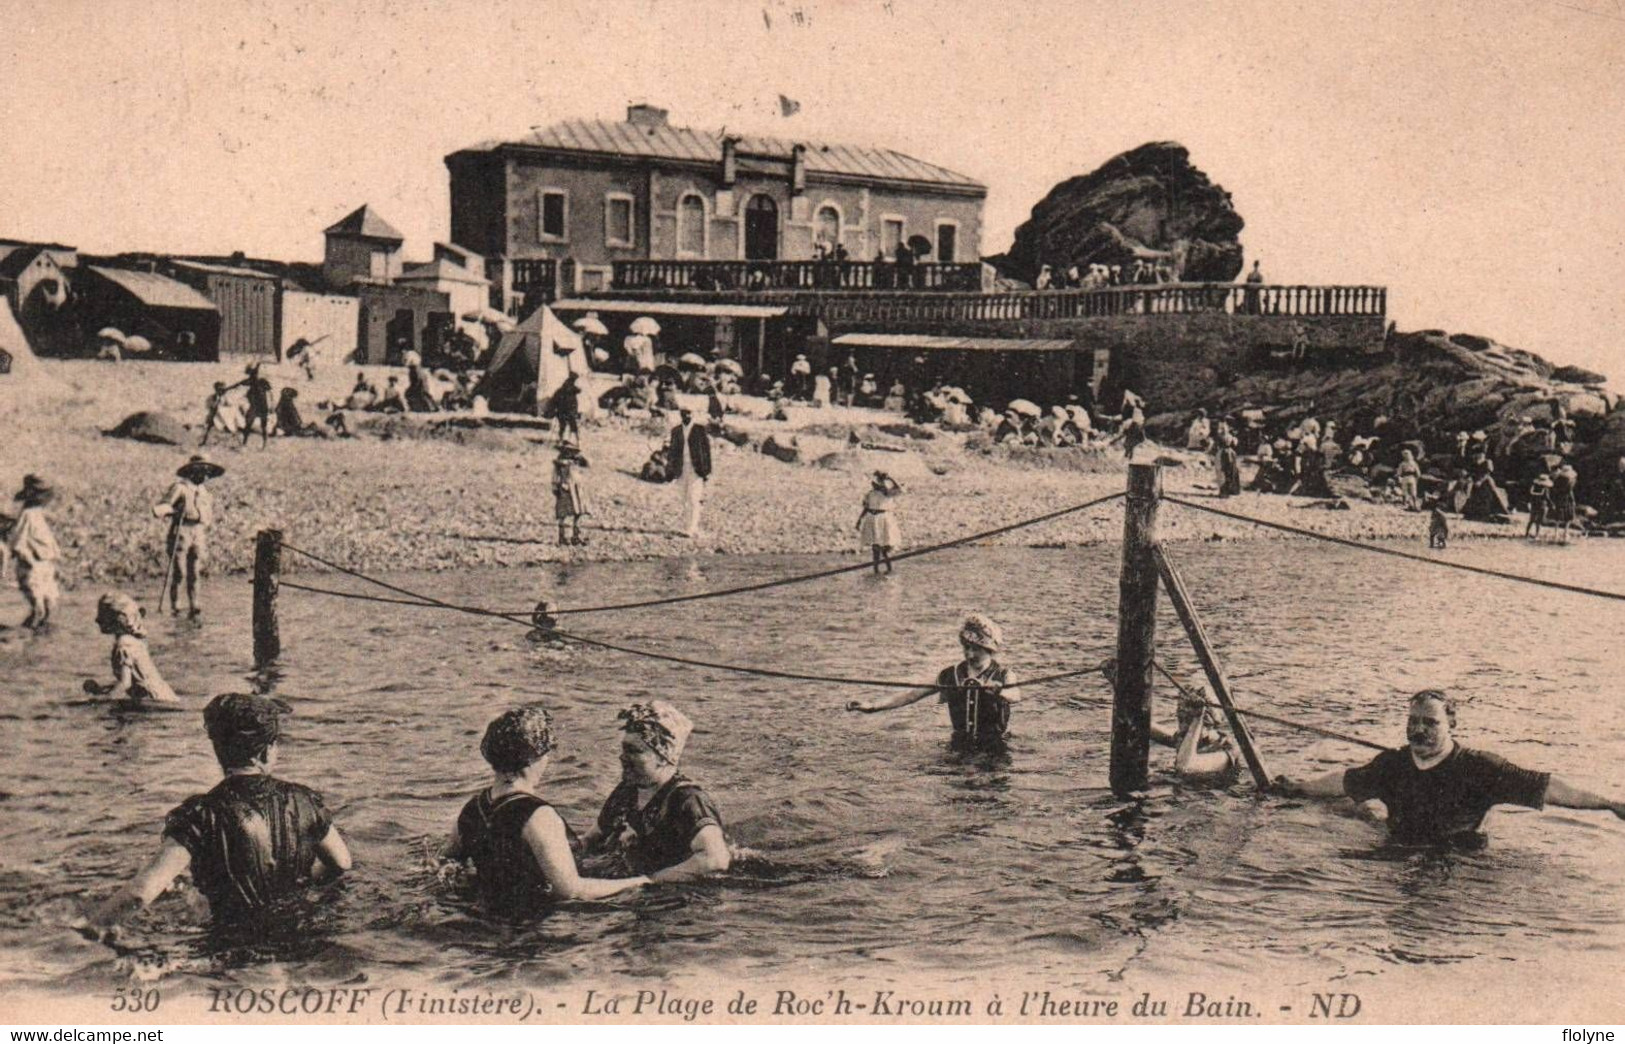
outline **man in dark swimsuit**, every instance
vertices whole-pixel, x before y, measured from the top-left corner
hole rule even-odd
[[[167,815],[160,852],[127,886],[99,908],[91,921],[108,925],[134,907],[152,902],[188,869],[198,890],[207,898],[216,924],[251,924],[309,884],[335,877],[350,869],[352,856],[315,790],[273,777],[279,749],[280,715],[290,708],[280,701],[253,694],[218,695],[204,710],[205,727],[226,777],[208,793],[190,797]]]
[[[678,764],[693,726],[686,716],[666,701],[658,700],[635,704],[618,714],[623,730],[621,757],[624,778],[606,800],[595,828],[587,839],[588,850],[616,850],[633,873],[645,874],[653,882],[684,881],[723,871],[732,863],[719,810],[700,785],[679,773]]]
[[[245,368],[245,379],[225,390],[230,390],[240,387],[246,387],[246,402],[247,410],[243,427],[241,445],[246,446],[256,421],[260,423],[263,449],[268,445],[268,434],[272,415],[270,382],[262,377],[259,363],[252,363]]]
[[[1384,751],[1366,765],[1299,782],[1281,776],[1276,785],[1286,794],[1322,798],[1348,797],[1356,801],[1380,800],[1387,809],[1390,838],[1397,844],[1480,848],[1486,841],[1479,829],[1491,808],[1498,804],[1514,804],[1536,809],[1549,805],[1574,809],[1606,809],[1625,820],[1625,802],[1611,800],[1570,785],[1554,775],[1522,769],[1496,755],[1460,746],[1451,735],[1456,723],[1456,702],[1440,690],[1423,690],[1410,699],[1407,729],[1408,748]]]

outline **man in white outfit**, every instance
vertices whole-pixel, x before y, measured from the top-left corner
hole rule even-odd
[[[691,539],[700,534],[700,519],[707,479],[711,473],[711,456],[709,435],[704,427],[694,424],[692,411],[685,407],[679,410],[680,424],[671,430],[668,454],[672,467],[679,477],[685,508],[685,533]]]

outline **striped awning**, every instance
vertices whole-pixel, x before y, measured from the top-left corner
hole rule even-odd
[[[943,336],[919,334],[847,333],[833,338],[831,344],[848,347],[889,348],[926,351],[931,350],[962,350],[992,352],[1046,352],[1069,351],[1074,348],[1074,341],[1055,339],[1025,339]]]
[[[555,302],[550,306],[556,311],[588,311],[630,313],[649,315],[679,315],[713,317],[773,318],[785,315],[788,309],[784,306],[661,301],[605,300],[594,299],[571,298]]]

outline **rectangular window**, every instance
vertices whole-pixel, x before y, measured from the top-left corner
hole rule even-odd
[[[579,281],[578,292],[595,292],[608,289],[610,271],[600,267],[585,267],[579,268]]]
[[[605,240],[607,246],[628,247],[634,246],[634,203],[631,195],[617,194],[606,194],[605,227]]]
[[[898,246],[904,240],[904,221],[900,218],[886,218],[882,221],[881,244],[881,250],[888,259],[895,257]]]
[[[939,223],[937,227],[937,262],[942,263],[954,263],[956,256],[957,225],[948,223]]]
[[[563,240],[567,238],[567,194],[561,190],[542,190],[540,198],[540,237],[545,240]]]

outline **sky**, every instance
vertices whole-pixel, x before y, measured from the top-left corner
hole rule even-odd
[[[1007,250],[1015,228],[1053,185],[1148,141],[1178,140],[1244,216],[1243,246],[1271,282],[1384,284],[1399,327],[1476,333],[1562,361],[1625,376],[1625,0],[1448,0],[1252,3],[934,0],[600,0],[590,3],[519,2],[58,0],[50,4],[11,3],[0,48],[0,236],[65,242],[93,252],[140,250],[320,259],[323,228],[367,202],[406,235],[408,258],[425,258],[450,221],[445,153],[565,118],[621,119],[629,102],[666,106],[678,125],[890,147],[976,177],[988,186],[983,253]],[[793,117],[779,114],[780,93],[802,104]]]

